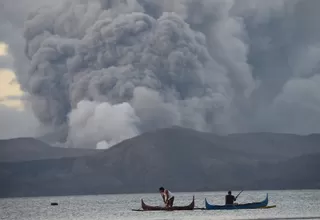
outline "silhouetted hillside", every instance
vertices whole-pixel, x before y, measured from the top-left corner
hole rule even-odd
[[[281,162],[274,164],[270,164],[260,168],[262,172],[260,175],[262,176],[259,181],[255,183],[256,188],[281,189],[291,188],[306,189],[311,188],[320,189],[320,177],[319,173],[320,161],[320,152],[315,154],[305,155],[294,158]]]
[[[0,161],[12,162],[17,161],[25,161],[47,159],[53,158],[70,157],[75,157],[82,156],[98,152],[95,150],[68,148],[53,147],[39,140],[32,138],[15,138],[17,139],[0,140]]]
[[[87,194],[140,192],[155,192],[160,185],[164,185],[175,191],[221,190],[295,188],[317,188],[319,184],[318,177],[315,177],[316,170],[319,165],[320,154],[318,135],[306,136],[261,133],[257,134],[241,134],[222,136],[198,132],[191,130],[174,127],[146,133],[137,137],[124,141],[113,147],[95,154],[82,157],[54,159],[12,163],[0,163],[0,196],[29,196],[52,195]]]

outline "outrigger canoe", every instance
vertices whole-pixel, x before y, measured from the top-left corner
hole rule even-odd
[[[189,205],[185,206],[178,206],[168,207],[154,206],[146,205],[143,200],[144,199],[141,199],[141,203],[142,209],[141,211],[167,211],[184,210],[193,210],[195,205],[194,196],[193,197],[192,201]]]
[[[225,210],[242,209],[257,209],[265,207],[267,207],[268,203],[268,193],[263,201],[259,202],[250,203],[242,204],[224,205],[217,205],[209,204],[207,201],[207,199],[205,199],[205,206],[207,210]]]

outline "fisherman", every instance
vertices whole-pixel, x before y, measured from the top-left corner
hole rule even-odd
[[[232,191],[228,191],[228,195],[225,196],[225,204],[228,205],[233,205],[234,201],[236,201],[236,197],[233,196],[231,192]]]
[[[174,196],[169,190],[165,189],[162,187],[160,187],[159,190],[160,193],[167,208],[168,207],[172,207],[173,205],[174,200]]]

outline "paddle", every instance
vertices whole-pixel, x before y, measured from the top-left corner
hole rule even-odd
[[[242,192],[241,190],[235,198],[237,199],[239,195],[244,191],[242,189]]]

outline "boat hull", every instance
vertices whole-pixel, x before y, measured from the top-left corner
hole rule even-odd
[[[265,200],[264,200],[260,202],[250,203],[242,204],[224,205],[217,205],[209,204],[205,198],[205,206],[207,210],[227,210],[244,209],[256,209],[266,207],[268,204],[268,195],[267,193]]]
[[[189,205],[185,206],[179,206],[167,207],[155,206],[151,206],[144,203],[143,199],[141,199],[142,212],[143,211],[168,211],[185,210],[193,210],[195,205],[194,196],[192,201]]]

